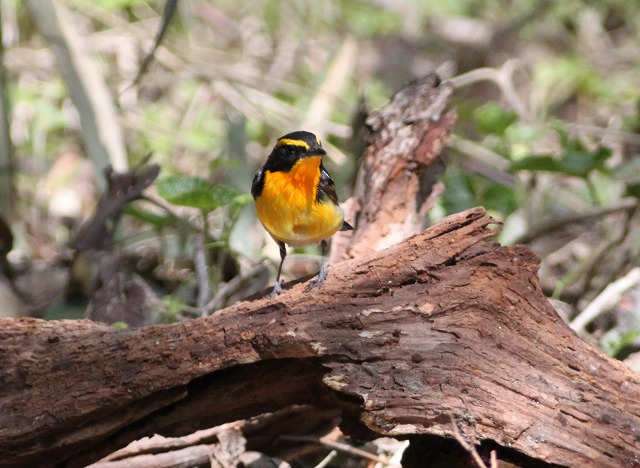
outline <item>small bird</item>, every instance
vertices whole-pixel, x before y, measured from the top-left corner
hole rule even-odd
[[[345,222],[343,212],[338,204],[334,182],[322,164],[322,159],[326,152],[322,147],[320,139],[312,133],[304,131],[297,131],[283,136],[278,139],[264,166],[256,173],[252,183],[252,195],[255,201],[257,215],[263,226],[279,246],[281,259],[271,297],[282,292],[280,277],[283,263],[287,254],[286,246],[301,247],[320,242],[322,255],[320,270],[317,278],[307,289],[322,286],[326,276],[326,256],[328,249],[328,240],[338,231],[354,230],[352,226]]]

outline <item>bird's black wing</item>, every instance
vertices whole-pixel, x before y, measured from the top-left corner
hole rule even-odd
[[[262,192],[264,185],[264,179],[263,170],[258,170],[255,175],[252,182],[251,191],[252,195],[254,199],[258,197]]]
[[[321,164],[320,169],[320,177],[317,190],[316,197],[316,202],[322,202],[328,197],[334,204],[338,204],[337,196],[336,192],[335,185],[331,177],[323,166]]]
[[[338,203],[335,185],[331,177],[322,165],[320,167],[320,177],[316,197],[316,202],[324,201],[328,197],[334,204],[338,205]],[[344,221],[339,231],[346,231],[355,229],[350,224]]]

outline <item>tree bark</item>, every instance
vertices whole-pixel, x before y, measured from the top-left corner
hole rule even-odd
[[[493,220],[480,208],[449,217],[399,245],[333,266],[323,288],[308,294],[300,283],[273,299],[265,298],[239,303],[208,318],[131,330],[117,330],[86,321],[47,322],[35,319],[1,320],[0,461],[6,465],[84,464],[147,434],[183,435],[194,430],[296,404],[307,404],[341,411],[343,430],[358,437],[434,435],[452,437],[449,414],[455,414],[460,431],[468,438],[494,441],[500,447],[511,449],[539,461],[570,466],[637,466],[640,462],[640,381],[636,374],[583,341],[564,324],[542,294],[536,276],[538,261],[526,247],[503,247],[483,240],[494,233],[487,227]]]
[[[331,254],[332,263],[391,246],[424,229],[428,212],[437,196],[441,194],[444,185],[435,178],[443,169],[443,165],[437,158],[456,121],[456,111],[446,109],[454,90],[453,85],[447,82],[441,83],[436,74],[429,74],[410,83],[395,94],[388,105],[370,114],[366,120],[367,131],[367,145],[354,196],[345,203],[346,217],[356,228],[354,233],[340,232],[333,238]]]

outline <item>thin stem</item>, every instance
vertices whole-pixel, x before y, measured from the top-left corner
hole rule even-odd
[[[13,148],[10,131],[10,112],[8,98],[8,87],[6,71],[4,65],[4,45],[2,39],[2,8],[0,8],[0,216],[9,221],[11,215],[13,204],[13,177],[14,171]]]
[[[601,205],[597,192],[595,185],[591,179],[589,178],[591,177],[586,177],[585,179],[591,200],[596,206],[601,206]]]
[[[204,315],[205,307],[209,300],[211,295],[211,291],[208,272],[209,272],[206,246],[209,240],[208,227],[208,214],[206,211],[202,211],[203,223],[203,229],[202,233],[196,235],[195,252],[195,268],[199,284],[196,308],[201,309],[201,314]]]

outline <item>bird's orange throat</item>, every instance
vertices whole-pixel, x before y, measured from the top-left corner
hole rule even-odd
[[[290,183],[300,191],[304,193],[311,203],[315,200],[317,185],[320,178],[320,165],[322,161],[322,156],[312,156],[299,159],[288,173],[290,179]]]
[[[266,172],[265,177],[267,191],[273,193],[263,194],[268,198],[280,198],[295,210],[310,209],[312,204],[315,200],[318,182],[320,178],[320,165],[322,161],[322,156],[312,156],[299,159],[288,172]],[[278,203],[273,200],[270,203]]]

